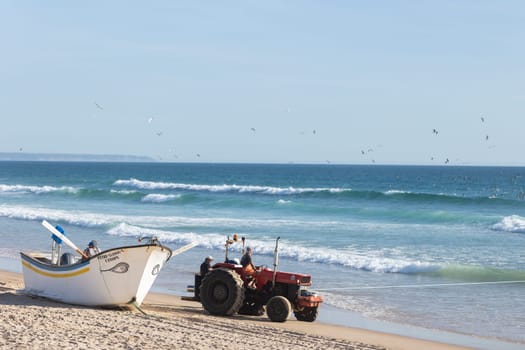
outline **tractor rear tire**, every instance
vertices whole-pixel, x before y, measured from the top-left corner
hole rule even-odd
[[[289,301],[285,297],[281,296],[273,296],[268,302],[266,306],[266,310],[267,314],[271,321],[276,322],[283,322],[287,319],[290,314],[291,310],[291,305]]]
[[[299,311],[294,311],[294,314],[297,320],[300,321],[313,322],[316,320],[318,313],[318,307],[305,307],[303,310]]]
[[[200,298],[204,309],[213,315],[229,316],[238,312],[244,302],[244,291],[243,282],[239,274],[232,270],[222,268],[213,270],[207,273],[203,279],[200,288]]]

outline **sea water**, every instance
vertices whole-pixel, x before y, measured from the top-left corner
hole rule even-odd
[[[344,165],[206,164],[52,162],[0,162],[0,268],[12,269],[19,257],[19,252],[28,250],[51,251],[50,233],[40,224],[43,219],[63,227],[70,239],[82,249],[94,238],[102,249],[136,243],[139,237],[154,236],[173,250],[196,240],[198,246],[171,259],[153,286],[156,291],[184,295],[205,256],[212,255],[217,262],[225,259],[225,240],[236,232],[253,250],[255,264],[273,268],[276,240],[280,236],[278,270],[312,274],[313,288],[324,297],[326,307],[377,322],[412,325],[428,329],[502,340],[525,346],[525,168],[489,167]],[[229,257],[241,257],[241,242],[229,246]]]

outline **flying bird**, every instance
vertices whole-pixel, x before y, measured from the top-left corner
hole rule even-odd
[[[163,134],[162,131],[156,133],[157,136],[161,136]]]
[[[315,129],[311,132],[315,135],[316,134],[316,130]]]
[[[103,110],[103,106],[102,108],[98,103],[95,102],[96,107],[100,109],[101,110]]]
[[[252,131],[255,133],[256,131],[256,129],[252,127],[251,130]]]
[[[201,156],[198,152],[196,155],[197,157],[201,157]]]
[[[438,135],[438,131],[435,129],[433,129],[433,133],[437,135]]]
[[[480,118],[482,122],[486,122],[485,121],[484,117],[482,117]]]
[[[486,135],[485,140],[488,141],[489,139],[489,135]]]

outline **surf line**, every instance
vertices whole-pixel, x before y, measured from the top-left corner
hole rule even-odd
[[[434,287],[462,286],[482,285],[499,284],[514,284],[525,283],[525,280],[519,280],[517,281],[499,281],[477,282],[449,283],[431,284],[420,284],[400,285],[378,286],[368,286],[346,287],[339,287],[323,289],[315,289],[315,291],[323,291],[346,290],[355,290],[378,289],[401,288],[411,288]]]

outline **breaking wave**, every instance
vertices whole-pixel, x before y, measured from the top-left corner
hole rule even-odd
[[[163,195],[165,194],[149,194],[145,196],[140,200],[143,202],[161,203],[176,200],[182,197],[178,194]]]
[[[517,215],[508,216],[504,217],[501,221],[493,225],[492,229],[496,231],[501,231],[517,233],[525,233],[525,218]]]
[[[351,191],[351,189],[331,188],[314,188],[276,187],[268,186],[246,185],[229,185],[225,184],[219,185],[207,185],[175,183],[144,181],[132,178],[128,180],[118,180],[114,182],[114,186],[124,186],[137,188],[147,190],[164,190],[168,189],[175,190],[200,191],[213,192],[227,192],[250,193],[257,193],[273,195],[289,195],[305,193],[327,192],[332,193],[338,193],[346,191]]]
[[[20,194],[25,193],[30,193],[39,194],[43,193],[58,192],[75,193],[79,190],[73,187],[67,186],[58,187],[52,186],[41,186],[19,185],[12,185],[0,184],[0,193],[16,193]]]
[[[353,252],[349,250],[343,251],[338,249],[317,247],[309,247],[292,242],[280,244],[279,257],[300,261],[326,264],[341,265],[352,269],[383,273],[399,273],[408,274],[432,272],[441,268],[437,264],[399,259],[393,259]],[[143,236],[155,235],[163,242],[177,244],[185,244],[195,241],[199,242],[199,246],[208,249],[224,250],[225,236],[219,233],[199,234],[192,232],[177,232],[146,228],[122,223],[107,231],[108,234],[120,236]],[[273,256],[275,247],[273,240],[250,239],[250,246],[260,255]],[[229,249],[233,254],[240,253],[242,246],[233,244]]]
[[[290,220],[270,220],[223,218],[201,218],[153,216],[117,215],[16,206],[0,205],[0,216],[23,220],[47,220],[51,222],[96,229],[110,235],[125,237],[157,236],[163,243],[170,245],[182,245],[195,241],[199,242],[199,247],[223,251],[226,232],[230,232],[231,227],[236,227],[240,233],[255,226],[264,230],[265,227],[293,227],[318,225],[326,228],[330,222],[306,222]],[[525,272],[484,267],[453,265],[443,262],[414,260],[400,253],[399,256],[387,256],[376,250],[357,249],[317,245],[313,246],[304,242],[283,239],[280,249],[280,257],[297,261],[328,265],[342,266],[348,269],[379,273],[433,276],[461,281],[525,280]],[[273,256],[275,247],[273,239],[263,238],[249,238],[250,245],[259,255]],[[233,245],[230,249],[233,253],[240,254],[242,245]],[[192,226],[201,232],[195,232]],[[342,223],[332,222],[333,225]],[[71,228],[63,227],[67,230]]]
[[[444,204],[470,204],[475,205],[486,204],[514,205],[518,204],[525,205],[525,201],[513,197],[509,195],[506,197],[496,197],[493,195],[466,196],[453,193],[434,193],[414,192],[398,189],[389,189],[384,191],[368,190],[357,190],[349,188],[335,187],[284,187],[253,185],[221,184],[214,185],[208,184],[194,184],[167,182],[145,181],[134,178],[126,179],[122,179],[116,180],[112,185],[133,188],[141,190],[172,190],[217,193],[259,194],[264,195],[292,196],[322,198],[335,198],[357,200],[374,200],[397,201],[401,200],[410,203],[433,203],[440,202]]]

